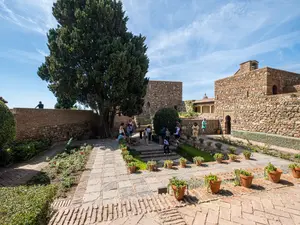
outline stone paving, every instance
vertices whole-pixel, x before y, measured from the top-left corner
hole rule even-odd
[[[115,204],[101,205],[96,204],[77,207],[73,207],[61,208],[52,218],[48,225],[87,224],[168,224],[253,224],[260,221],[263,224],[286,224],[281,222],[290,220],[290,224],[300,224],[300,186],[299,188],[300,181],[288,175],[284,174],[280,183],[276,184],[264,179],[255,179],[251,188],[245,188],[228,183],[222,184],[222,189],[219,194],[215,195],[207,192],[206,187],[190,190],[182,201],[176,201],[173,195],[167,194],[154,194],[150,196],[139,198],[131,197]],[[293,199],[292,203],[289,199]],[[257,189],[258,185],[261,188]]]
[[[128,174],[125,162],[122,157],[116,141],[102,141],[100,145],[102,146],[94,148],[88,163],[90,170],[86,171],[82,174],[81,180],[78,186],[72,201],[72,205],[87,205],[96,204],[103,205],[111,203],[115,203],[130,197],[141,197],[156,193],[160,187],[167,187],[170,178],[174,176],[187,180],[198,177],[202,177],[207,174],[212,173],[232,173],[235,168],[244,168],[251,169],[264,167],[269,161],[286,172],[289,162],[285,160],[257,153],[253,154],[252,160],[245,160],[241,158],[240,162],[234,162],[218,164],[214,162],[206,163],[202,166],[198,167],[193,164],[189,164],[187,168],[180,168],[176,166],[172,169],[159,168],[159,171],[155,172],[141,171],[134,174]]]

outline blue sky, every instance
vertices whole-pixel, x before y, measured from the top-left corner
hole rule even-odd
[[[184,82],[183,99],[201,99],[206,92],[208,96],[214,96],[214,80],[231,75],[238,69],[240,63],[254,58],[260,62],[259,67],[268,66],[300,73],[300,0],[235,0],[229,1],[211,0],[207,1],[193,0],[122,0],[129,19],[128,29],[137,34],[141,33],[147,37],[148,53],[150,60],[150,67],[147,76],[155,80],[172,80]],[[47,89],[47,84],[38,77],[36,73],[38,67],[43,61],[48,52],[46,34],[49,28],[56,26],[56,22],[51,13],[51,8],[54,0],[0,0],[0,93],[9,103],[9,107],[34,107],[40,100],[44,102],[46,108],[53,108],[56,100],[51,92]]]

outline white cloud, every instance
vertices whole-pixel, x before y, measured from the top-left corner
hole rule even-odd
[[[0,18],[9,22],[17,25],[28,31],[31,31],[45,35],[49,29],[54,27],[56,24],[55,18],[52,15],[52,5],[57,0],[0,0]]]
[[[11,59],[12,59],[21,63],[27,63],[34,64],[39,64],[43,62],[44,62],[44,55],[42,51],[40,53],[38,50],[35,52],[26,51],[14,49],[12,49],[2,52],[0,52],[0,58]]]

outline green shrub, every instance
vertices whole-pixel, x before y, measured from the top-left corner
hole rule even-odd
[[[16,162],[20,162],[31,159],[34,156],[43,151],[47,149],[51,146],[51,141],[49,140],[40,140],[38,141],[15,141],[8,144],[7,144],[5,148],[10,152],[12,159],[12,161]]]
[[[0,102],[0,149],[1,149],[9,142],[13,141],[15,137],[16,131],[15,126],[15,122],[13,114],[11,112],[7,106],[1,101]]]
[[[35,225],[47,224],[50,212],[50,206],[55,196],[56,192],[56,187],[52,185],[46,186],[26,186],[10,187],[0,188],[0,210],[1,224],[10,225],[22,225],[26,224]]]
[[[154,129],[156,134],[160,134],[161,131],[164,126],[166,126],[172,134],[173,133],[175,132],[176,122],[177,121],[179,120],[178,112],[174,109],[170,108],[163,108],[156,112],[155,117],[154,115],[153,121]]]
[[[213,154],[215,155],[213,156],[215,160],[219,159],[223,159],[224,155],[221,153],[215,153],[217,154]]]

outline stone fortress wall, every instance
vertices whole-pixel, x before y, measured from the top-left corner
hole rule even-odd
[[[164,108],[174,108],[178,110],[182,108],[182,82],[170,81],[156,81],[150,80],[148,84],[146,95],[144,99],[143,113],[137,117],[138,122],[142,124],[151,124],[151,119],[159,109]]]
[[[265,133],[300,138],[300,92],[298,92],[300,84],[300,74],[297,74],[289,72],[266,67],[261,69],[252,69],[248,64],[252,61],[244,63],[248,65],[241,64],[241,69],[233,76],[215,81],[215,113],[221,120],[221,124],[223,132],[229,127],[226,123],[226,117],[231,119],[231,131],[243,131]]]

